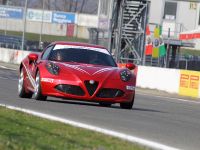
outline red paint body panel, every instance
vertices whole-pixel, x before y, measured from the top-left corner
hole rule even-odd
[[[89,101],[102,102],[100,101],[115,103],[127,102],[131,102],[135,94],[135,90],[127,89],[127,86],[135,87],[136,83],[136,76],[132,73],[131,79],[127,82],[122,81],[120,77],[120,72],[127,69],[115,67],[103,66],[87,64],[83,64],[58,62],[52,62],[59,67],[59,71],[60,70],[58,75],[54,75],[49,72],[46,67],[48,60],[41,60],[41,54],[39,54],[38,59],[36,63],[29,64],[29,60],[27,56],[22,62],[22,65],[25,71],[24,75],[25,77],[25,85],[27,90],[34,92],[34,83],[36,72],[38,71],[40,72],[41,82],[42,94],[46,96],[50,96],[63,98],[70,99],[76,99]],[[67,94],[58,90],[54,88],[59,84],[64,84],[78,86],[86,93],[82,96]],[[103,88],[107,88],[116,89],[120,90],[124,92],[123,96],[111,98],[101,98],[97,97],[97,93]],[[98,86],[94,93],[95,94],[90,95],[88,91],[84,82],[90,80],[98,82]],[[93,48],[104,48],[100,46],[79,43],[59,42],[55,42],[52,44],[70,45],[77,46],[81,46]]]

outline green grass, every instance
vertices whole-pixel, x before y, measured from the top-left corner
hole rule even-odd
[[[73,127],[69,125],[43,119],[26,114],[20,112],[7,109],[3,107],[0,107],[0,150],[34,150],[38,149],[47,150],[103,150],[141,150],[148,149],[141,146],[109,136],[94,132],[78,128]]]
[[[78,42],[82,42],[87,43],[88,41],[87,39],[83,39],[74,37],[58,36],[50,35],[42,35],[42,41],[45,42],[63,41]],[[28,40],[35,41],[39,41],[39,36],[41,35],[37,34],[29,33],[25,33],[25,39]],[[22,36],[22,32],[11,31],[7,31],[6,33],[7,35],[18,36]],[[5,31],[1,30],[0,29],[0,34],[5,34]]]

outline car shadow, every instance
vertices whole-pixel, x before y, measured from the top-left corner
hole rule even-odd
[[[57,99],[59,100],[55,99],[57,100],[50,99],[45,100],[48,102],[59,103],[67,104],[76,105],[92,106],[101,106],[97,103],[91,102],[86,102],[88,101],[84,102],[76,100],[71,100],[63,99],[61,100]]]
[[[152,109],[140,108],[135,107],[132,109],[136,111],[149,112],[162,113],[168,113],[166,112]]]
[[[120,108],[120,106],[115,104],[110,107],[102,106],[97,103],[93,102],[87,102],[86,100],[86,102],[75,100],[64,100],[66,99],[61,100],[57,99],[59,100],[55,99],[57,100],[52,99],[48,99],[47,102],[58,103],[66,104],[75,105],[89,106],[94,107],[99,107],[111,109],[117,109],[126,110],[126,109],[124,109]],[[141,108],[132,106],[134,107],[133,108],[129,110],[127,109],[128,112],[129,111],[135,111],[148,112],[163,113],[167,113],[167,112],[151,109]]]

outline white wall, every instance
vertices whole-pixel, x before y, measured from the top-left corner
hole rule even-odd
[[[67,25],[65,24],[57,24],[43,23],[43,34],[52,35],[56,35],[65,36],[67,31]],[[22,20],[6,19],[2,19],[1,17],[0,22],[0,28],[1,30],[16,31],[23,31],[23,22]],[[26,32],[33,33],[35,33],[40,34],[42,25],[42,23],[40,22],[27,21],[26,30]]]
[[[194,9],[190,9],[190,3],[188,2],[178,2],[177,20],[176,21],[177,23],[181,23],[185,25],[183,26],[188,30],[192,30],[196,28],[196,20],[198,20],[199,15],[196,13],[198,12],[196,8],[196,10]]]
[[[151,23],[161,24],[162,22],[163,13],[164,7],[164,0],[151,0],[150,12],[150,16],[149,21]]]
[[[0,61],[8,63],[19,64],[20,64],[21,61],[30,53],[32,52],[28,51],[22,51],[10,49],[2,48],[0,48]]]
[[[200,20],[200,17],[196,20],[196,28],[199,28],[200,26],[199,22],[200,22],[199,18]],[[200,7],[200,3],[198,3],[197,11],[197,15],[200,16]]]
[[[164,91],[171,93],[179,93],[179,84],[180,74],[180,70],[171,69],[167,69],[163,68],[153,67],[140,66],[138,67],[137,80],[137,86],[142,88],[146,88],[159,90]]]
[[[67,29],[67,25],[65,24],[57,24],[43,23],[43,25],[39,22],[27,22],[27,26],[26,30],[27,32],[40,34],[41,30],[41,26],[42,28],[42,34],[51,35],[66,36]]]
[[[78,37],[88,39],[89,37],[88,28],[97,28],[98,26],[98,16],[96,15],[81,14],[77,14],[76,17],[76,23],[74,35]],[[51,35],[66,36],[67,30],[67,24],[57,24],[43,22],[43,28],[42,33],[47,35]],[[8,19],[0,18],[0,30],[17,31],[23,31],[23,20]],[[35,33],[40,34],[41,30],[42,24],[41,22],[32,21],[28,21],[27,19],[26,32],[33,33]]]
[[[0,18],[0,29],[3,30],[18,31],[22,31],[23,29],[23,21],[21,20],[10,19],[6,19]]]
[[[87,27],[81,26],[77,26],[75,33],[76,31],[76,37],[85,39],[89,39],[89,32]]]
[[[77,24],[78,26],[91,27],[98,28],[98,16],[96,15],[80,14],[77,14]]]

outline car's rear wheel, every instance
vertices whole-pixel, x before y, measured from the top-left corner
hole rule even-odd
[[[99,105],[103,107],[111,107],[112,104],[107,102],[100,102]]]
[[[38,71],[36,75],[35,83],[35,87],[34,98],[37,100],[45,101],[47,98],[47,96],[44,96],[42,93],[41,87],[41,83],[40,72]]]
[[[23,67],[20,72],[20,74],[18,82],[18,94],[20,98],[31,98],[32,97],[32,93],[30,92],[27,93],[24,86],[25,82],[24,84],[24,72]]]
[[[132,109],[134,104],[135,95],[134,95],[131,102],[124,103],[120,103],[120,107],[123,109]]]

